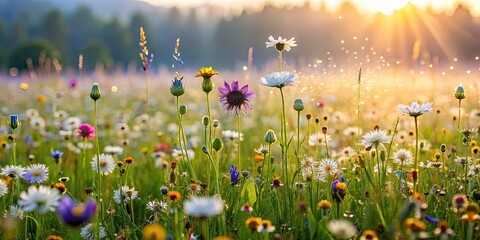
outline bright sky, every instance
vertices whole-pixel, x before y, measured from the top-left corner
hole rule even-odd
[[[169,6],[186,7],[184,6],[196,7],[208,4],[220,7],[231,12],[241,12],[242,9],[261,10],[266,3],[279,7],[286,6],[300,6],[309,3],[314,8],[319,8],[323,4],[331,10],[336,9],[343,1],[349,1],[353,3],[359,8],[361,12],[368,13],[383,12],[381,13],[390,14],[393,10],[401,8],[407,4],[407,2],[411,2],[421,8],[429,7],[436,12],[442,12],[451,13],[456,7],[460,3],[471,10],[472,14],[476,16],[480,16],[480,0],[140,0],[161,6]]]

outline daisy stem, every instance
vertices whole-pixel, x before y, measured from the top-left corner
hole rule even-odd
[[[152,150],[151,149],[152,140],[152,136],[150,122],[150,116],[151,112],[149,98],[149,84],[148,77],[146,69],[144,72],[145,76],[146,86],[146,99],[147,117],[147,121],[148,137],[149,141],[148,142],[148,151]]]
[[[130,201],[130,202],[129,206],[130,204],[131,219],[132,223],[135,224],[134,215],[133,201]]]
[[[327,158],[330,158],[329,151],[328,143],[327,139],[327,135],[325,132],[324,137],[325,141],[326,153]]]
[[[415,170],[417,170],[418,163],[418,122],[417,117],[414,117],[415,121]],[[417,189],[416,188],[416,181],[413,181],[413,192],[415,193]],[[419,175],[421,174],[417,171],[417,175]],[[420,176],[417,176],[417,179],[420,179]]]
[[[237,125],[238,137],[237,141],[238,141],[237,147],[237,151],[239,168],[240,172],[242,171],[241,154],[241,132],[240,115],[238,115],[236,116],[237,120]]]
[[[474,225],[476,225],[472,222],[469,222],[468,225],[467,231],[466,240],[471,240],[473,239],[473,235]]]
[[[283,61],[282,52],[284,51],[278,51],[279,53],[278,57],[279,61],[279,71],[282,72],[283,70]]]
[[[282,141],[283,139],[282,146],[282,166],[284,171],[286,186],[286,192],[290,193],[290,184],[289,179],[287,165],[287,157],[288,151],[287,140],[286,121],[285,104],[285,100],[283,90],[283,88],[280,88],[281,97],[282,101],[282,133],[283,131],[282,137],[283,135]],[[292,205],[291,198],[291,194],[289,194],[288,198],[289,202],[285,204],[287,209],[288,208]],[[288,209],[285,214],[287,220],[288,218],[289,220],[288,214],[290,209]]]

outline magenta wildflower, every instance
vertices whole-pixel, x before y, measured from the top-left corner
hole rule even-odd
[[[224,81],[224,87],[219,87],[218,89],[220,93],[220,103],[225,111],[230,111],[236,115],[239,115],[242,109],[246,114],[247,110],[252,110],[253,108],[250,101],[255,97],[254,91],[248,91],[248,85],[244,85],[243,87],[239,87],[238,81],[233,81],[231,85]]]
[[[95,131],[94,127],[88,124],[84,123],[85,124],[80,124],[78,128],[77,133],[80,137],[90,139],[88,140],[93,140],[95,135]]]

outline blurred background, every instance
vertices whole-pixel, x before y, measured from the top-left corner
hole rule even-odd
[[[367,61],[374,56],[380,56],[385,60],[407,68],[432,65],[446,65],[456,61],[466,64],[478,63],[480,48],[480,5],[477,0],[415,0],[411,1],[359,0],[346,1],[332,0],[282,0],[276,1],[256,0],[239,1],[201,0],[143,0],[0,0],[0,72],[7,73],[13,68],[20,70],[43,63],[42,59],[49,59],[74,72],[78,69],[79,55],[83,53],[84,71],[93,71],[100,66],[107,71],[141,71],[141,65],[138,55],[140,48],[138,44],[140,26],[144,27],[150,52],[154,54],[153,68],[168,67],[173,63],[172,53],[176,38],[181,39],[180,52],[186,67],[193,69],[203,66],[213,66],[224,69],[238,69],[244,66],[260,68],[277,59],[271,50],[264,47],[269,36],[289,38],[295,37],[298,47],[284,56],[291,65],[298,67],[323,59],[333,62],[343,62],[355,58],[359,61]]]

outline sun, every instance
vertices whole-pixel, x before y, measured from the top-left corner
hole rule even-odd
[[[362,1],[365,6],[364,7],[377,12],[380,12],[387,15],[391,15],[395,10],[400,9],[407,5],[408,2],[411,2],[408,0],[372,0],[368,1]]]

